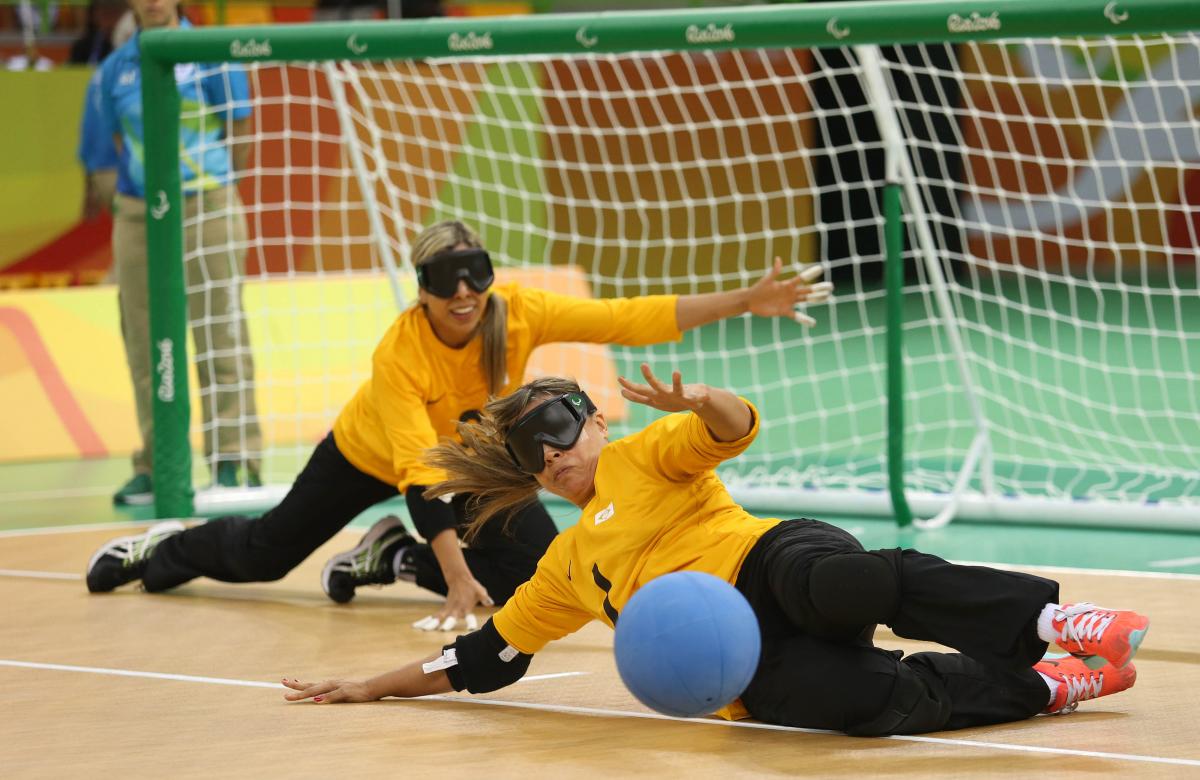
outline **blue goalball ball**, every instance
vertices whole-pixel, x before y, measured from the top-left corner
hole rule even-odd
[[[638,590],[621,611],[615,628],[614,649],[619,674],[629,691],[643,704],[659,713],[679,717],[695,717],[713,713],[739,696],[750,683],[760,658],[761,638],[756,616],[747,600],[733,586],[715,576],[698,572],[674,572],[654,579]]]

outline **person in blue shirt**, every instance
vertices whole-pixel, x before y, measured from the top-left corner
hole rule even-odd
[[[180,171],[185,203],[185,282],[190,295],[187,302],[198,373],[205,453],[217,485],[259,484],[261,440],[253,391],[254,368],[241,298],[248,228],[236,186],[236,172],[246,168],[253,119],[247,75],[238,65],[180,64],[174,69],[181,100]],[[116,504],[144,504],[152,502],[152,368],[148,321],[145,168],[139,33],[105,59],[99,74],[99,117],[102,134],[116,139],[117,177],[114,204],[113,255],[119,292],[122,328],[134,391],[142,446],[133,456],[134,476],[113,496]],[[179,13],[179,0],[129,0],[141,29],[191,26]]]
[[[100,87],[101,71],[97,69],[89,80],[85,95],[77,157],[85,172],[85,185],[83,210],[83,220],[95,219],[102,211],[109,210],[115,186],[116,171],[119,161],[113,137],[101,128]]]

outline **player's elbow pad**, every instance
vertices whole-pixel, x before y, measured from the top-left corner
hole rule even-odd
[[[440,499],[427,500],[421,495],[427,487],[413,484],[405,492],[406,504],[415,528],[425,540],[431,540],[445,529],[456,529],[457,519],[452,505]]]
[[[453,650],[457,663],[444,669],[455,691],[466,690],[473,694],[490,692],[507,686],[521,679],[529,667],[532,655],[522,653],[504,641],[490,618],[479,630],[458,637],[454,643],[443,648],[443,658]]]

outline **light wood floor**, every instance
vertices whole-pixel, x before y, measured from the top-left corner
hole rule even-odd
[[[1063,582],[1063,598],[1138,608],[1152,617],[1153,628],[1138,657],[1139,683],[1127,693],[1084,704],[1072,715],[916,738],[862,739],[715,721],[679,721],[652,716],[623,689],[611,660],[611,632],[596,624],[538,654],[525,681],[494,694],[341,706],[285,703],[279,677],[361,676],[435,651],[442,639],[408,628],[438,604],[437,599],[408,585],[363,591],[351,606],[334,605],[319,591],[318,570],[328,555],[352,545],[358,533],[342,534],[279,583],[237,586],[199,580],[169,595],[147,595],[129,587],[100,597],[88,595],[79,574],[96,545],[124,531],[89,531],[0,538],[0,777],[120,776],[125,777],[591,777],[706,777],[804,775],[819,777],[1099,777],[1200,777],[1200,727],[1196,726],[1200,683],[1200,631],[1193,616],[1200,599],[1200,577],[1158,578],[1076,573],[1050,574]],[[911,650],[929,647],[880,633],[880,644]]]

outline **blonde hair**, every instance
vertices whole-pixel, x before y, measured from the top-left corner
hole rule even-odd
[[[506,529],[515,513],[536,501],[539,485],[535,476],[520,470],[505,446],[506,436],[532,401],[581,390],[573,378],[543,377],[525,384],[509,395],[490,399],[484,407],[480,421],[458,423],[462,443],[446,438],[425,453],[426,463],[449,472],[449,479],[425,490],[424,497],[430,499],[453,493],[469,494],[468,514],[471,519],[463,538],[469,542],[489,520],[501,515]]]
[[[488,296],[488,300],[480,325],[482,344],[480,366],[485,378],[489,394],[495,395],[502,391],[506,381],[507,368],[506,363],[507,334],[506,321],[506,305],[503,299],[493,294]],[[422,265],[441,253],[448,251],[461,244],[474,248],[483,248],[479,236],[469,227],[460,221],[448,220],[429,225],[412,241],[411,260],[414,267]]]

